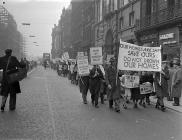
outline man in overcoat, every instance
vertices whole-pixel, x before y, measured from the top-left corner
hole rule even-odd
[[[2,98],[1,111],[3,112],[5,107],[6,101],[8,97],[9,93],[10,94],[9,107],[10,110],[15,110],[16,108],[16,94],[21,93],[20,86],[20,85],[18,81],[13,83],[9,84],[6,77],[6,71],[12,71],[16,69],[18,67],[23,67],[20,63],[15,56],[11,56],[12,52],[12,50],[11,49],[7,49],[6,51],[5,49],[5,56],[1,57],[0,60],[0,69],[3,69],[3,73],[2,88],[0,95],[2,96]],[[8,62],[9,60],[9,65]],[[7,66],[8,63],[8,67]]]
[[[164,103],[163,101],[164,97],[168,97],[168,81],[170,77],[169,78],[169,74],[168,65],[167,67],[168,62],[166,61],[162,61],[162,70],[161,72],[157,72],[155,75],[154,81],[155,87],[157,98],[157,102],[155,107],[158,108],[162,107],[161,108],[161,111],[165,111]]]
[[[120,91],[120,83],[119,79],[117,75],[117,71],[116,60],[114,57],[110,59],[110,63],[111,63],[109,67],[107,68],[106,73],[106,81],[108,89],[108,96],[109,104],[109,108],[113,108],[113,104],[114,104],[115,110],[116,112],[120,112],[120,96],[121,98]]]
[[[172,78],[172,87],[171,85],[172,91],[172,96],[174,99],[173,107],[174,106],[178,106],[180,105],[179,100],[181,96],[182,86],[182,70],[180,66],[180,60],[177,58],[176,57],[173,61],[173,65],[175,70]]]

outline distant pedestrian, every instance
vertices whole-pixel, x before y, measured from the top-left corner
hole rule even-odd
[[[5,53],[6,55],[5,56],[0,58],[0,69],[3,69],[3,73],[2,88],[0,95],[2,96],[1,112],[2,111],[4,111],[5,106],[7,98],[8,98],[8,95],[10,95],[9,105],[9,109],[11,110],[15,110],[16,108],[16,94],[21,93],[20,86],[19,82],[17,81],[13,83],[9,84],[6,77],[6,72],[10,72],[15,70],[17,68],[23,67],[20,63],[15,56],[10,56],[12,55],[12,51],[11,49],[7,49],[6,51],[5,49]]]
[[[171,85],[172,91],[172,95],[171,95],[174,99],[173,107],[174,106],[179,106],[180,104],[179,100],[181,96],[182,88],[182,68],[180,66],[180,62],[179,58],[175,58],[173,61],[173,64],[175,69],[172,79],[172,87]]]

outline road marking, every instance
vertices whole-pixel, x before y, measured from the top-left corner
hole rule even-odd
[[[48,103],[51,117],[52,124],[53,130],[53,140],[57,140],[56,133],[55,122],[53,110],[52,105],[50,99],[48,85],[48,81],[46,76],[45,79],[45,87],[48,100]]]

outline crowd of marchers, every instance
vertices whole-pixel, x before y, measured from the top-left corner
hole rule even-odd
[[[75,84],[79,86],[80,91],[82,95],[83,103],[86,104],[88,103],[87,98],[87,94],[89,90],[91,97],[91,102],[94,107],[99,108],[99,99],[101,100],[101,104],[104,104],[107,100],[110,109],[114,109],[116,112],[120,112],[120,108],[122,107],[125,109],[127,109],[128,104],[132,102],[134,108],[138,108],[138,106],[146,107],[151,104],[150,97],[153,96],[157,98],[157,101],[155,107],[156,109],[160,109],[161,111],[165,111],[164,97],[169,101],[173,101],[173,106],[180,106],[180,101],[182,86],[182,69],[180,66],[180,58],[175,58],[170,62],[166,61],[162,61],[162,72],[148,72],[142,71],[144,72],[132,71],[118,71],[116,66],[117,62],[115,57],[110,59],[110,64],[98,65],[94,65],[90,68],[90,72],[88,75],[80,76],[78,73],[78,69],[77,64],[71,64],[71,62],[63,62],[51,63],[51,68],[56,70],[58,75],[64,77],[68,77],[72,84]],[[139,76],[139,85],[133,88],[129,88],[125,86],[125,75],[134,75]],[[153,90],[149,93],[145,94],[141,94],[140,85],[144,83],[149,83],[153,86]]]

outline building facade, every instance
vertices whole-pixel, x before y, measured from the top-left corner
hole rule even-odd
[[[11,14],[2,6],[0,6],[0,56],[4,55],[4,50],[8,48],[13,50],[13,55],[14,55],[18,58],[22,57],[21,56],[22,46],[21,33],[17,30],[17,26],[16,22]]]
[[[102,0],[95,0],[95,47],[102,47],[103,49],[104,61],[107,57],[107,55],[112,55],[116,54],[117,47],[118,41],[118,21],[117,11],[118,9],[118,1]]]
[[[182,38],[182,0],[141,0],[141,16],[140,20],[137,21],[136,36],[138,37],[137,39],[140,44],[141,45],[154,47],[157,46],[161,46],[163,55],[166,55],[168,60],[170,60],[175,57],[180,57],[181,52]]]
[[[125,42],[131,43],[134,44],[138,44],[135,34],[135,29],[136,21],[140,19],[140,0],[126,1],[122,0],[124,1],[120,1],[121,3],[120,8],[119,6],[118,19],[118,38]]]
[[[55,25],[54,24],[54,28],[52,30],[52,44],[51,55],[53,59],[58,58],[60,57],[61,53],[61,43],[60,45],[61,41],[61,36],[60,32],[61,34],[59,26]]]

